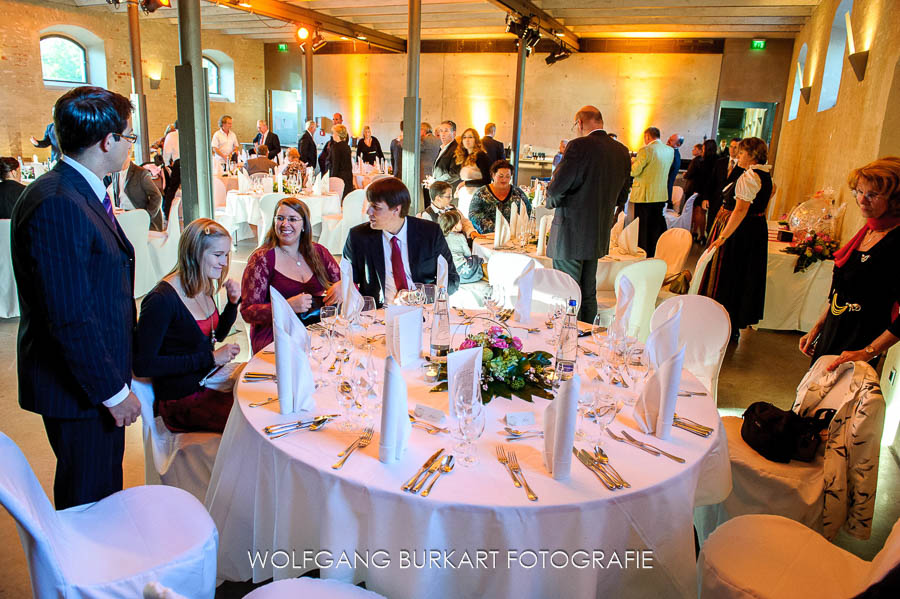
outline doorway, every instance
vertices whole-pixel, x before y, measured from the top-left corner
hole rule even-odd
[[[727,142],[733,138],[758,137],[765,141],[767,145],[771,144],[775,120],[777,103],[771,102],[755,102],[721,101],[719,111],[716,138],[717,143]]]

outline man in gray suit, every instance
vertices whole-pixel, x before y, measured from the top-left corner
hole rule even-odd
[[[629,174],[630,157],[627,148],[606,134],[600,110],[593,106],[585,106],[576,113],[574,128],[579,137],[569,142],[548,186],[546,205],[555,209],[548,246],[548,254],[553,260],[553,268],[569,274],[580,285],[582,298],[578,319],[584,322],[592,322],[597,313],[596,284],[597,260],[607,254],[616,200]]]
[[[114,206],[125,210],[140,209],[147,211],[150,216],[150,229],[156,231],[162,231],[164,223],[162,208],[163,195],[153,181],[151,173],[146,169],[128,160],[124,169],[111,175],[107,184],[110,189],[110,196]]]

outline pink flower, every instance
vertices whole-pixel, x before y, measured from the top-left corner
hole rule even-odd
[[[827,242],[831,241],[831,237],[827,234],[825,234],[821,236],[821,240],[825,242]]]
[[[494,339],[492,345],[496,348],[501,349],[505,349],[509,347],[509,346],[505,340],[499,339]]]
[[[513,347],[517,350],[522,350],[523,345],[521,339],[517,337],[512,337],[512,341]]]
[[[823,249],[824,249],[822,245],[817,245],[814,247],[814,251],[817,253],[822,253]]]
[[[460,346],[460,350],[468,349],[479,346],[478,345],[478,343],[471,339],[465,339]]]
[[[494,336],[499,335],[503,333],[503,328],[499,326],[494,325],[489,328],[489,333]]]

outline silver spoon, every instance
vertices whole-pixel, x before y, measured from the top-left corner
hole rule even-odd
[[[318,431],[324,427],[329,422],[330,418],[326,416],[322,416],[317,418],[307,427],[299,426],[296,428],[285,431],[275,435],[270,435],[268,439],[275,439],[300,430]]]
[[[508,426],[504,427],[504,429],[506,432],[513,436],[521,436],[531,434],[543,434],[543,431],[537,430],[521,430],[515,429]]]
[[[426,489],[421,494],[422,497],[427,497],[438,478],[443,474],[451,472],[455,465],[455,459],[453,455],[447,455],[442,459],[442,463],[439,470]]]
[[[631,486],[628,482],[624,480],[614,467],[610,464],[608,457],[600,446],[599,444],[594,444],[594,456],[596,460],[604,465],[617,479],[622,486],[630,488]]]

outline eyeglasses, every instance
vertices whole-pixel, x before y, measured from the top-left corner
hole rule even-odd
[[[851,191],[851,192],[854,197],[857,201],[861,201],[863,198],[869,202],[874,202],[882,195],[876,192],[871,191],[864,194],[859,190],[855,189]]]
[[[123,139],[128,141],[133,144],[137,142],[138,136],[135,134],[113,133],[112,134],[114,138],[117,142]]]

